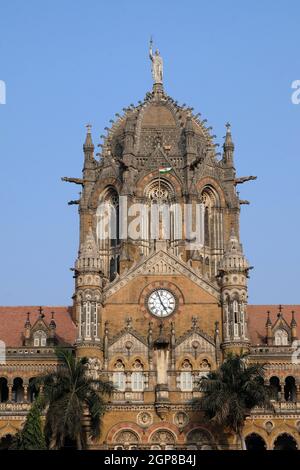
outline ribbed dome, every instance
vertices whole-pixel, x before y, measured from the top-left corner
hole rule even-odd
[[[198,116],[192,113],[193,109],[189,108],[184,105],[180,106],[172,98],[165,94],[162,88],[157,89],[154,85],[153,91],[146,94],[144,101],[135,106],[131,105],[127,108],[123,109],[125,115],[116,114],[117,120],[113,123],[111,128],[105,128],[107,132],[107,136],[101,136],[104,140],[102,147],[102,155],[110,154],[114,156],[121,157],[124,150],[124,143],[126,131],[131,133],[134,139],[134,155],[146,156],[150,154],[154,143],[155,138],[159,132],[162,140],[162,144],[170,150],[170,154],[178,156],[183,154],[182,144],[184,132],[187,128],[190,132],[194,133],[196,146],[214,149],[213,137],[205,126],[205,121],[201,121]]]

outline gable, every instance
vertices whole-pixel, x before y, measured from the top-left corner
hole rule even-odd
[[[181,275],[188,279],[208,293],[216,299],[219,300],[219,291],[216,285],[208,281],[203,279],[199,271],[193,268],[179,258],[163,251],[159,251],[141,260],[129,269],[116,278],[114,282],[109,284],[104,290],[104,300],[108,299],[109,297],[117,292],[139,276],[147,276],[151,275],[160,276],[170,276]]]
[[[111,343],[108,348],[109,353],[110,357],[116,354],[124,354],[124,351],[127,351],[128,345],[131,344],[130,351],[131,354],[137,354],[146,355],[148,350],[147,346],[133,334],[129,332],[125,332],[115,340],[113,339]]]
[[[194,352],[194,348],[195,342],[198,344],[197,349],[197,354],[206,353],[215,353],[215,345],[211,342],[214,340],[206,338],[200,333],[195,331],[187,335],[179,341],[175,349],[177,355],[179,356],[193,352]]]

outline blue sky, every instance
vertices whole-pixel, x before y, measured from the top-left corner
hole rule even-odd
[[[238,175],[258,175],[258,180],[240,186],[240,198],[251,200],[251,206],[242,206],[241,233],[246,255],[254,267],[249,284],[249,303],[299,303],[300,256],[299,243],[300,105],[291,104],[291,82],[300,78],[299,55],[300,31],[299,27],[300,5],[298,1],[208,1],[197,0],[133,1],[69,1],[0,0],[0,79],[5,81],[7,89],[7,103],[0,106],[1,208],[1,242],[0,299],[1,305],[62,305],[70,303],[73,290],[72,268],[78,250],[78,207],[66,205],[68,200],[77,198],[80,187],[60,182],[60,176],[80,176],[82,167],[82,146],[87,121],[93,123],[93,137],[96,144],[111,118],[124,107],[143,98],[152,85],[148,52],[149,35],[153,35],[164,59],[165,90],[175,99],[192,106],[206,118],[217,136],[217,142],[222,143],[225,122],[230,120],[236,149],[235,158]]]

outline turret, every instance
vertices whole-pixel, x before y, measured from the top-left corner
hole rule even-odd
[[[272,345],[273,340],[272,329],[272,322],[270,318],[270,311],[268,311],[267,314],[266,329],[266,333],[267,345]]]
[[[234,168],[234,162],[233,158],[234,150],[234,144],[232,140],[231,130],[231,126],[229,122],[226,125],[226,131],[225,140],[223,146],[223,152],[224,150],[223,157],[223,162],[226,167],[230,167]]]
[[[295,313],[296,312],[292,311],[292,318],[290,326],[291,328],[291,338],[292,342],[298,339],[297,332],[297,323],[295,319]]]
[[[222,348],[239,351],[249,347],[249,341],[247,327],[247,315],[246,311],[247,299],[247,282],[248,272],[250,268],[248,262],[243,253],[242,247],[232,227],[230,238],[224,256],[219,265],[219,272],[218,277],[221,289],[221,296],[223,320],[223,339]]]
[[[102,284],[103,276],[102,276],[100,256],[91,225],[84,241],[81,245],[78,258],[75,265],[75,275],[76,283],[75,300],[76,322],[78,326],[77,343],[77,349],[82,350],[83,356],[87,354],[86,349],[98,347],[100,339],[99,327],[101,306]],[[93,357],[95,354],[89,351],[89,357]],[[95,356],[99,355],[97,351]]]

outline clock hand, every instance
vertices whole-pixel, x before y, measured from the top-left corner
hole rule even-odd
[[[161,299],[159,292],[158,290],[157,293],[159,297],[160,302],[164,309],[165,313],[167,313],[166,307],[165,306]]]

